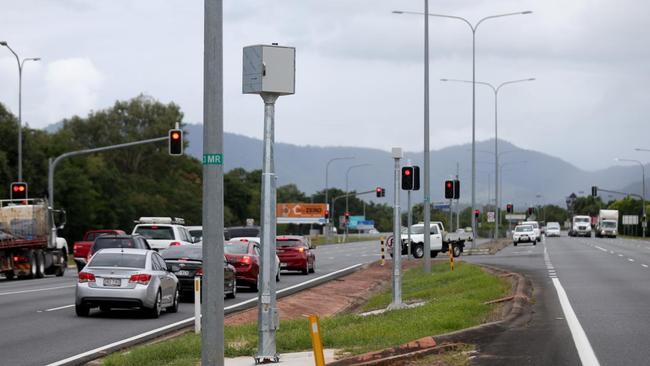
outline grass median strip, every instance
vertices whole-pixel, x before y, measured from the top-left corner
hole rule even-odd
[[[455,272],[450,272],[448,263],[438,263],[432,266],[432,273],[426,276],[419,267],[405,272],[403,283],[403,301],[426,301],[425,305],[416,308],[391,311],[383,314],[364,317],[354,314],[344,314],[321,319],[323,341],[326,348],[336,348],[352,354],[358,354],[402,344],[426,336],[440,334],[473,326],[484,322],[489,319],[495,305],[486,305],[482,303],[507,295],[511,287],[507,280],[490,275],[477,266],[458,261]],[[125,352],[111,355],[105,359],[104,365],[111,366],[142,365],[196,365],[200,360],[200,337],[193,334],[185,335],[159,343],[135,348]],[[307,319],[295,319],[282,322],[277,334],[277,348],[280,353],[309,350],[311,346]],[[227,357],[255,355],[257,345],[257,330],[256,323],[238,326],[226,326],[225,331],[225,351]],[[390,303],[391,293],[390,287],[373,297],[362,307],[361,311],[385,308]]]

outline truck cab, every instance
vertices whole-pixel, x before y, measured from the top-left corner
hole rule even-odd
[[[590,237],[592,236],[591,217],[584,215],[577,215],[573,217],[572,222],[571,228],[569,232],[569,236],[581,236]]]

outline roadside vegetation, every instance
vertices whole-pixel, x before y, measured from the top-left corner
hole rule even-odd
[[[425,275],[420,267],[406,271],[403,283],[403,298],[405,302],[425,302],[424,306],[387,312],[383,314],[363,317],[356,314],[344,314],[321,319],[324,347],[338,349],[347,354],[358,354],[402,344],[422,337],[450,332],[483,323],[491,318],[496,305],[485,305],[484,302],[505,296],[512,287],[508,281],[488,274],[479,267],[459,261],[454,272],[450,271],[447,263],[433,264],[431,275]],[[187,334],[156,344],[138,347],[126,352],[109,355],[104,362],[105,366],[150,365],[196,365],[200,359],[200,337],[193,334]],[[283,322],[277,334],[277,348],[280,353],[311,350],[307,319],[295,319]],[[225,352],[227,357],[255,355],[257,344],[257,329],[254,324],[225,327]],[[386,308],[391,299],[391,289],[387,288],[373,297],[363,306],[362,311]]]

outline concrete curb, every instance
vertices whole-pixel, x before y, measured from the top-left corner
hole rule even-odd
[[[426,355],[443,352],[451,347],[455,347],[459,343],[475,343],[486,338],[493,338],[494,334],[504,331],[524,321],[525,315],[530,314],[531,298],[533,289],[531,281],[516,273],[503,270],[492,266],[479,265],[487,270],[503,277],[508,276],[514,278],[513,293],[510,299],[505,298],[499,300],[511,302],[511,306],[507,309],[507,313],[502,320],[483,324],[469,328],[436,336],[429,336],[398,346],[379,351],[371,352],[326,364],[330,366],[367,365],[388,365],[410,359],[418,358]]]
[[[158,331],[152,331],[143,333],[138,336],[135,336],[122,343],[90,353],[80,354],[74,359],[59,361],[49,365],[64,366],[83,365],[89,362],[115,352],[151,341],[182,330],[193,328],[194,324],[194,317],[169,325]],[[342,271],[330,276],[320,278],[313,282],[295,287],[288,291],[278,294],[277,298],[279,299],[296,293],[348,275],[355,272],[369,267],[373,263],[367,263],[362,265]],[[224,315],[230,314],[251,308],[257,306],[257,301],[252,301],[224,311]]]

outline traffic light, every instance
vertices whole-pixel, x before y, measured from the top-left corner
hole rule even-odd
[[[324,216],[325,219],[329,219],[329,210],[325,210],[325,215],[324,213],[325,218]]]
[[[21,182],[13,182],[12,184],[11,182],[10,195],[10,199],[13,200],[23,200],[28,198],[28,187],[27,183]]]
[[[412,190],[419,190],[420,188],[420,170],[419,166],[413,166],[413,186]]]
[[[407,167],[402,167],[401,185],[403,190],[413,190],[414,184],[414,167],[410,166],[405,166]]]
[[[506,206],[506,212],[509,213],[513,213],[513,204],[509,203]]]
[[[592,185],[591,190],[592,193],[591,193],[593,197],[597,197],[598,195],[598,188],[597,186],[593,186]]]
[[[376,197],[384,197],[385,195],[385,189],[381,187],[377,187],[376,190]]]
[[[183,131],[180,129],[171,129],[168,134],[169,138],[169,155],[176,156],[183,155]]]
[[[529,207],[528,210],[528,214],[529,216],[533,214],[534,210],[534,209],[533,207]]]
[[[385,197],[385,188],[381,188],[382,191],[381,194],[382,197]]]
[[[475,209],[477,210],[474,210],[474,216],[477,220],[478,219],[480,214],[480,210],[479,209]]]
[[[455,180],[453,181],[454,185],[454,199],[459,199],[460,195],[460,182],[459,180]]]
[[[454,183],[452,180],[449,180],[445,181],[445,198],[448,199],[453,199],[454,197]]]

